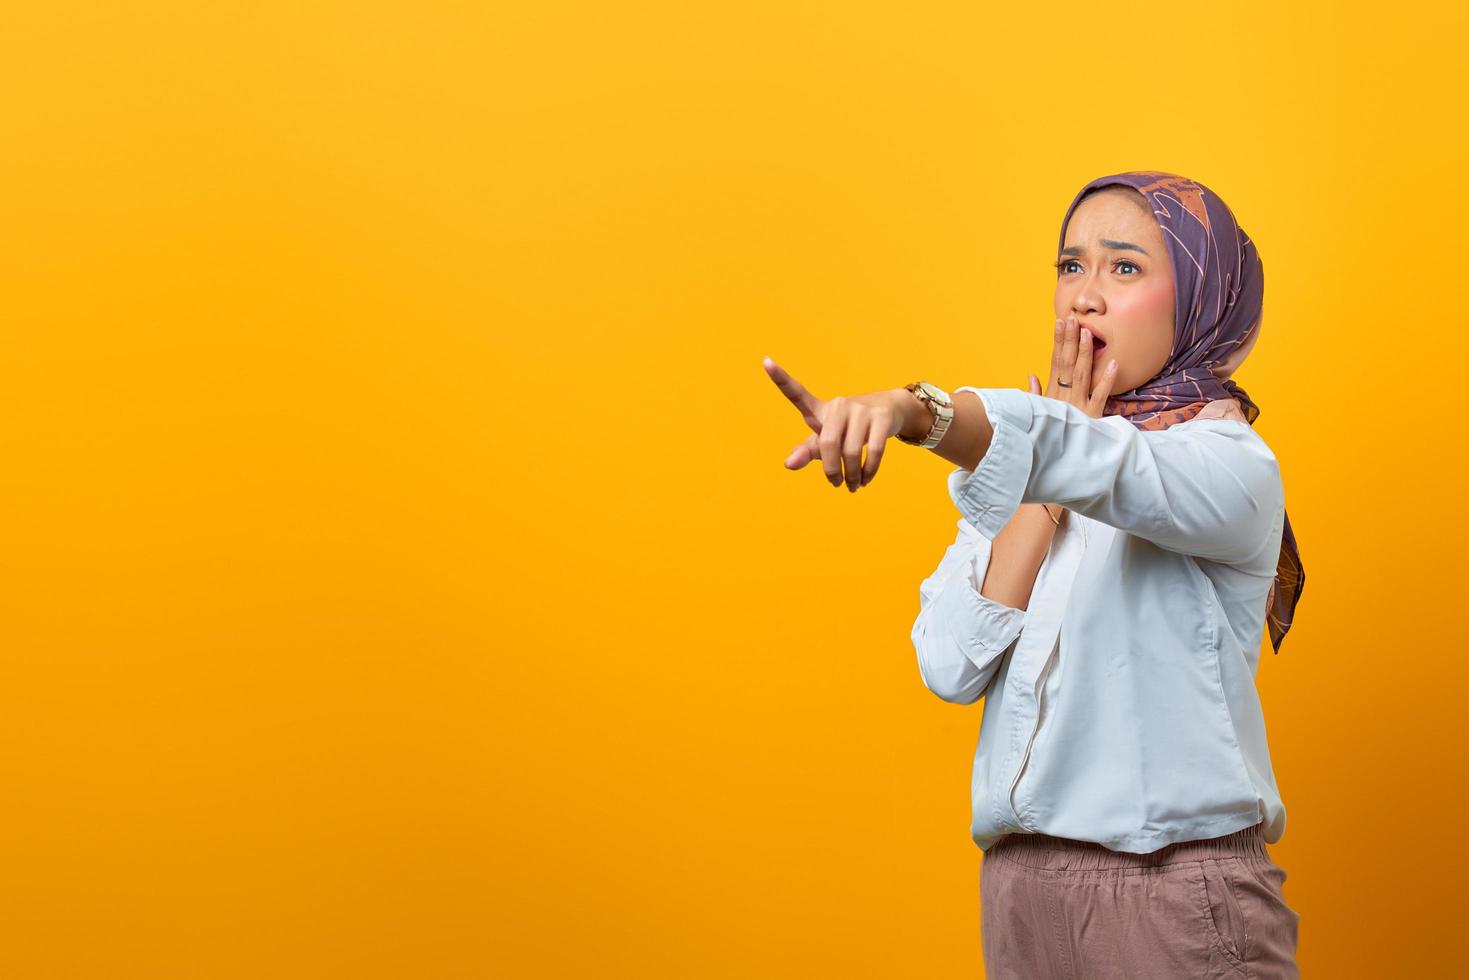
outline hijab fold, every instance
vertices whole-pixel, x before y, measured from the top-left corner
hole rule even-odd
[[[1228,206],[1202,183],[1163,171],[1132,171],[1095,178],[1077,192],[1063,218],[1058,253],[1065,247],[1065,229],[1074,210],[1087,193],[1108,185],[1128,185],[1141,193],[1162,228],[1172,264],[1175,287],[1174,343],[1170,356],[1158,374],[1137,388],[1109,397],[1103,415],[1122,415],[1141,430],[1164,429],[1194,417],[1213,400],[1235,398],[1252,427],[1261,410],[1230,376],[1256,343],[1262,322],[1263,268],[1254,244],[1240,228]],[[1304,570],[1287,512],[1285,516],[1276,578],[1267,601],[1267,622],[1274,652],[1278,654],[1304,587]]]

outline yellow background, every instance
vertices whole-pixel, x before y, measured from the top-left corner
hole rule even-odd
[[[875,483],[855,496],[781,464],[806,429],[760,367],[768,353],[822,397],[932,382],[1021,387],[1048,362],[1057,223],[1083,182],[1122,169],[1170,169],[1219,191],[1258,244],[1267,272],[1264,335],[1237,378],[1264,410],[1257,427],[1278,454],[1308,577],[1294,632],[1257,674],[1289,825],[1274,851],[1301,919],[1300,963],[1307,977],[1450,977],[1461,962],[1464,681],[1462,427],[1465,276],[1463,10],[1450,5],[1001,6],[856,4],[61,3],[8,6],[0,41],[4,580],[0,669],[0,975],[7,978],[936,977],[980,976],[978,850],[969,839],[969,770],[981,709],[943,704],[922,687],[909,637],[918,589],[955,533],[942,459],[893,443]]]

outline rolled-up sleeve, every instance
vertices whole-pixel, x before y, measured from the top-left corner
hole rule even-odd
[[[917,655],[921,677],[927,689],[945,701],[966,705],[977,700],[992,680],[1007,649],[1013,645],[1023,630],[1025,611],[999,603],[979,593],[990,558],[990,542],[965,520],[959,519],[956,539],[948,548],[936,570],[919,584],[920,610],[912,629],[912,639]]]
[[[1091,417],[1071,403],[1015,389],[961,387],[981,398],[994,431],[990,447],[973,472],[961,469],[955,502],[968,521],[987,539],[993,540],[1021,503],[1055,503],[1173,551],[1228,564],[1258,566],[1262,572],[1273,570],[1278,556],[1278,521],[1284,505],[1280,471],[1273,452],[1245,421],[1218,418],[1197,419],[1162,430],[1141,430],[1122,416]]]

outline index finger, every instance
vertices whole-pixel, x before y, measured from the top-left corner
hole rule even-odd
[[[820,420],[816,413],[816,408],[819,401],[799,382],[767,356],[762,363],[774,383],[801,412],[808,424],[816,431],[820,432]]]

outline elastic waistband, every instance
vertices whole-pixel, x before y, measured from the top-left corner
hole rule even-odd
[[[1205,839],[1177,842],[1145,854],[1111,850],[1096,842],[1077,840],[1036,833],[1011,833],[992,845],[991,851],[1002,850],[1008,860],[1033,867],[1078,870],[1097,868],[1130,868],[1159,866],[1210,858],[1252,857],[1270,860],[1263,836],[1262,823],[1227,835]]]

